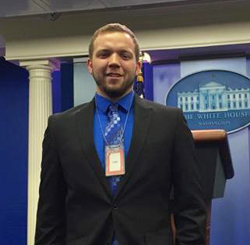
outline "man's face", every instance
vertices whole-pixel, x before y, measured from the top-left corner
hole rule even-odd
[[[93,55],[92,58],[88,60],[88,70],[93,76],[96,82],[97,86],[97,92],[101,95],[108,98],[113,99],[117,99],[123,96],[131,91],[132,89],[135,76],[137,75],[140,69],[140,62],[136,60],[135,53],[134,49],[135,47],[133,40],[127,33],[119,32],[112,33],[105,33],[98,35],[94,43]]]

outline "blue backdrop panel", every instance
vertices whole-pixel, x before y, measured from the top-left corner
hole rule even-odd
[[[148,63],[143,63],[143,75],[144,79],[145,97],[147,99],[153,101],[153,65],[152,65]]]
[[[58,71],[54,71],[52,74],[52,95],[53,93],[52,100],[53,114],[59,112],[61,112],[61,79],[61,72],[60,70]]]
[[[61,112],[73,107],[73,102],[74,98],[73,91],[73,78],[74,80],[73,73],[73,64],[71,63],[62,63],[61,65],[61,69],[52,73],[52,83],[53,103],[53,113],[56,113]]]
[[[65,63],[61,65],[61,111],[64,111],[68,109],[73,107],[73,102],[74,98],[73,93],[73,64],[71,63]],[[56,91],[53,91],[53,96],[55,95]]]
[[[223,198],[214,199],[212,205],[211,235],[210,244],[213,245],[244,245],[249,244],[250,238],[249,226],[250,224],[250,214],[249,210],[250,204],[250,161],[250,134],[249,127],[235,133],[229,134],[229,144],[235,172],[234,178],[227,181],[225,193]],[[226,70],[239,73],[250,78],[250,63],[245,57],[240,58],[215,59],[207,60],[196,60],[184,61],[176,64],[156,65],[153,67],[154,83],[154,100],[162,104],[166,104],[166,97],[170,89],[178,80],[196,72],[214,69]]]
[[[26,70],[10,63],[5,61],[3,58],[0,58],[0,111],[1,115],[0,120],[0,202],[0,245],[26,245],[27,221],[27,165],[28,131],[28,74]]]
[[[250,213],[248,210],[250,206],[250,186],[249,155],[249,143],[248,139],[249,131],[247,127],[245,129],[229,135],[229,143],[235,174],[234,178],[228,181],[227,182],[224,198],[220,199],[214,199],[212,205],[211,230],[211,245],[244,245],[249,244],[250,238],[249,226],[250,224]],[[238,58],[232,58],[204,60],[188,61],[181,63],[181,75],[184,77],[192,73],[205,70],[216,69],[232,71],[249,77],[250,74],[247,73],[247,59],[243,56]]]

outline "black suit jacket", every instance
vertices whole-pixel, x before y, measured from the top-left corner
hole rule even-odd
[[[205,228],[206,214],[192,137],[180,110],[175,108],[171,108],[141,99],[135,95],[134,108],[134,126],[131,144],[126,161],[126,174],[121,178],[116,196],[112,196],[111,190],[98,158],[93,139],[93,133],[94,101],[81,105],[63,113],[51,116],[48,123],[43,144],[43,153],[41,179],[35,242],[36,245],[103,245],[110,244],[114,231],[120,245],[167,245],[172,244],[172,239],[169,218],[170,191],[173,185],[175,198],[174,208],[177,230],[177,240],[179,245],[205,245]]]

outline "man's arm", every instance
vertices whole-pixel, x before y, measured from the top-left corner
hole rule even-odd
[[[196,156],[192,135],[181,112],[177,124],[175,140],[175,149],[173,170],[174,192],[175,201],[174,206],[174,213],[177,232],[176,237],[176,244],[181,245],[205,245],[206,241],[206,211],[203,191],[201,185],[201,177],[199,172],[199,168]]]
[[[48,125],[47,130],[46,128],[43,144],[42,164],[41,177],[40,187],[39,192],[39,198],[37,216],[36,230],[35,241],[35,245],[51,245],[49,244],[57,245],[55,244],[61,245],[65,244],[65,206],[64,208],[66,190],[60,163],[58,156],[54,137],[53,133],[53,116],[49,118]]]

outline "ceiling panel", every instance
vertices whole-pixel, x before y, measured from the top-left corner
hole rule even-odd
[[[0,0],[0,17],[11,17],[42,14],[61,12],[81,11],[101,9],[120,8],[134,7],[159,6],[167,5],[172,6],[186,4],[194,4],[211,3],[220,2],[224,3],[229,2],[243,2],[249,0]]]
[[[218,3],[224,6],[229,6],[231,3],[236,4],[240,4],[244,2],[249,2],[249,0],[0,0],[0,22],[2,18],[13,17],[18,17],[25,16],[46,14],[50,14],[51,18],[57,17],[53,13],[66,13],[78,11],[101,10],[121,8],[131,9],[136,8],[152,8],[157,7],[164,10],[168,8],[182,5],[184,9],[188,9],[189,6],[200,6],[200,7]],[[5,42],[1,35],[1,29],[0,32],[0,48],[3,48],[5,46]]]
[[[126,0],[66,0],[21,0],[23,1],[17,0],[0,0],[0,17],[11,17],[31,15],[51,13],[60,12],[65,12],[80,11],[89,10],[102,9],[122,7],[145,5],[156,4],[169,2],[186,2],[189,0]]]

